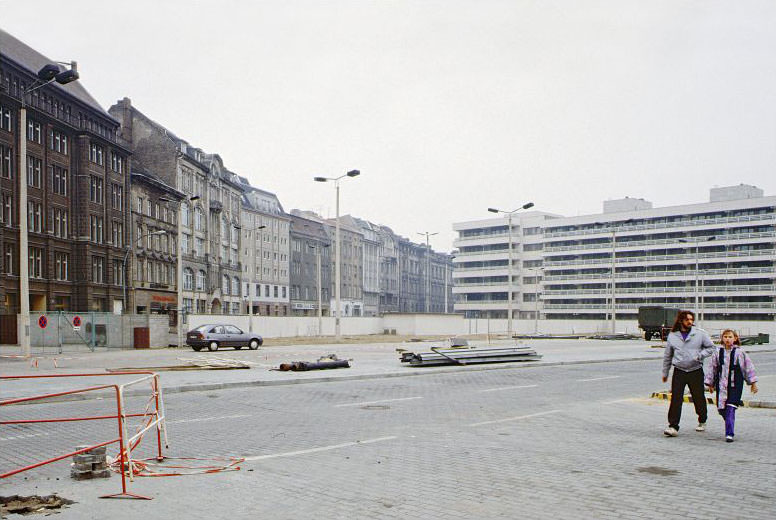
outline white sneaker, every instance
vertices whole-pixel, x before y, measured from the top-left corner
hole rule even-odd
[[[702,432],[706,430],[706,424],[704,423],[699,423],[697,427],[696,426],[695,431],[700,432]]]
[[[734,441],[734,440],[733,436],[728,435],[727,437],[726,435],[726,442],[730,443]]]
[[[668,436],[669,437],[674,437],[678,436],[678,430],[670,426],[663,431],[664,435]]]

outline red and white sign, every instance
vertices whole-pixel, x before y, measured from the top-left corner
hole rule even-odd
[[[74,316],[72,321],[73,329],[76,331],[80,330],[81,326],[81,320],[80,316]]]

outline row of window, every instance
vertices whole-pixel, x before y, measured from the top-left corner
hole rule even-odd
[[[148,199],[138,196],[136,200],[136,212],[139,214],[145,214],[146,216],[161,220],[166,223],[175,224],[176,220],[175,211],[166,206],[153,201],[149,197]]]
[[[136,263],[136,280],[141,281],[174,286],[176,278],[176,268],[174,264],[147,259],[139,258]]]

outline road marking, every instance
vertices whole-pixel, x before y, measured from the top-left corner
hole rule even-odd
[[[613,404],[627,402],[631,402],[636,401],[641,399],[642,398],[633,397],[635,398],[630,398],[622,399],[607,401],[601,401],[600,404],[606,404],[604,405]]]
[[[487,392],[491,392],[505,390],[517,389],[532,388],[539,386],[537,385],[523,385],[521,386],[512,386],[493,388],[481,390],[479,391],[480,393]]]
[[[496,420],[480,422],[476,423],[469,424],[468,426],[479,426],[484,425],[501,423],[519,420],[531,418],[551,414],[561,412],[561,410],[552,410],[550,411],[542,412],[520,416]]]
[[[613,379],[621,377],[622,376],[607,376],[605,377],[593,378],[589,379],[585,379],[575,380],[578,382],[589,382],[596,381]]]
[[[289,452],[256,456],[245,457],[245,461],[256,461],[283,457],[287,457],[327,451],[342,448],[363,445],[387,441],[397,439],[396,435],[387,437],[383,437],[339,444]]]
[[[420,396],[415,396],[417,397],[398,398],[373,401],[352,403],[345,403],[334,405],[334,407],[347,407],[368,405],[384,403],[421,399],[424,397]]]
[[[188,419],[174,420],[170,421],[169,419],[166,423],[171,424],[177,424],[198,422],[213,421],[217,420],[230,419],[235,419],[251,417],[251,415],[235,415],[215,417],[208,417]]]

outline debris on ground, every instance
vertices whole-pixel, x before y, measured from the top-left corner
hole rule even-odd
[[[585,336],[586,339],[605,340],[640,340],[643,338],[641,336],[627,333],[610,333],[608,334],[597,334]]]
[[[289,363],[284,363],[280,364],[278,369],[281,371],[304,371],[324,369],[345,368],[351,367],[348,359],[339,359],[335,353],[320,357],[316,362],[300,361],[296,361]]]
[[[484,363],[491,363],[540,360],[542,356],[538,354],[533,348],[526,346],[516,346],[514,347],[495,348],[483,347],[457,348],[439,348],[431,347],[431,352],[417,353],[403,350],[400,354],[400,361],[408,363],[412,366],[462,365]]]
[[[515,339],[579,339],[586,337],[584,334],[557,334],[535,333],[533,334],[529,334],[513,335],[514,340]]]
[[[99,478],[109,478],[111,475],[106,458],[106,446],[100,446],[84,452],[73,455],[73,462],[71,465],[71,477],[75,480],[85,480]],[[89,447],[88,446],[77,446],[75,450],[79,451]]]
[[[247,369],[251,369],[251,363],[246,361],[226,358],[211,357],[207,358],[200,357],[198,358],[177,358],[187,364],[179,365],[155,366],[112,368],[107,368],[107,372],[131,371],[136,370],[163,371],[209,370]]]
[[[72,504],[76,502],[54,495],[42,496],[35,495],[29,496],[24,496],[14,495],[6,497],[0,496],[0,517],[4,518],[9,514],[15,514],[24,515],[36,513],[46,513],[49,511],[59,509],[64,506]]]

